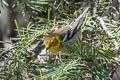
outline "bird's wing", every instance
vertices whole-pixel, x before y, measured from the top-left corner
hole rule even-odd
[[[60,37],[62,41],[63,42],[67,41],[73,38],[73,37],[77,32],[80,28],[80,26],[82,23],[84,18],[84,14],[87,12],[90,7],[91,6],[89,6],[85,7],[85,8],[80,16],[76,19],[66,26],[65,27],[61,27],[61,28],[53,32],[53,33],[57,33]]]

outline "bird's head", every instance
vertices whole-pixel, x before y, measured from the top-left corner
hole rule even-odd
[[[51,34],[50,34],[45,37],[43,44],[47,50],[49,50],[51,52],[55,52],[59,50],[61,44],[61,40],[58,34],[53,34],[55,33]]]

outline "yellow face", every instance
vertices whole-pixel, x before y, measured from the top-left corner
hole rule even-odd
[[[55,34],[51,34],[47,36],[46,36],[43,43],[44,44],[46,48],[49,48],[47,49],[51,52],[55,52],[59,50],[61,44],[61,40],[59,36],[60,35]]]

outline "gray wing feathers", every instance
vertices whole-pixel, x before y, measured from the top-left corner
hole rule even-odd
[[[71,39],[77,32],[79,30],[80,26],[82,23],[84,18],[84,14],[87,12],[90,7],[91,6],[89,6],[85,7],[85,8],[80,16],[69,24],[65,27],[64,28],[68,30],[64,32],[64,33],[59,36],[61,36],[61,40],[64,42]]]

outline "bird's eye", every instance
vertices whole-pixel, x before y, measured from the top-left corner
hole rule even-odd
[[[55,43],[56,42],[52,41],[51,44],[54,45]]]

